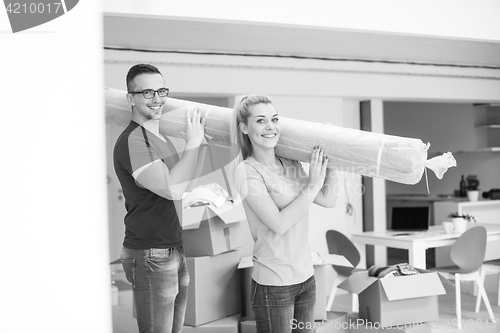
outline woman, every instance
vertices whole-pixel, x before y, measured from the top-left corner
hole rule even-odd
[[[314,325],[315,286],[313,266],[308,241],[308,209],[313,202],[324,207],[333,207],[336,202],[335,188],[338,182],[335,171],[327,168],[328,159],[320,147],[314,147],[310,160],[309,176],[298,162],[275,156],[275,149],[281,130],[278,113],[271,100],[267,96],[251,95],[243,98],[235,104],[231,132],[234,141],[241,152],[243,160],[236,168],[234,174],[235,185],[242,198],[251,232],[254,239],[252,283],[251,290],[252,306],[255,314],[258,333],[271,332],[275,333],[292,332],[312,332]]]

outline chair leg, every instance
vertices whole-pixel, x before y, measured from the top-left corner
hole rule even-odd
[[[476,304],[475,311],[476,313],[479,312],[481,299],[482,295],[479,293],[477,293]],[[485,271],[485,267],[481,268],[481,271],[480,275],[483,286],[484,286],[486,272]],[[478,286],[478,284],[474,282],[474,285],[477,286]]]
[[[357,296],[357,294],[352,293],[352,312],[359,312],[358,294]]]
[[[480,276],[478,271],[475,274],[475,278],[478,285],[478,292],[481,294],[484,301],[489,315],[491,320],[495,322],[495,318],[492,311],[491,305],[489,301]]]
[[[329,296],[326,308],[327,311],[331,311],[336,293],[337,289],[337,279],[335,278],[333,282],[332,288]]]
[[[478,294],[478,287],[476,282],[475,281],[471,281],[472,285],[471,292],[471,296],[477,296]],[[482,272],[484,268],[482,266],[480,270]]]
[[[498,285],[497,300],[497,305],[500,306],[500,272],[498,275]]]
[[[461,307],[460,282],[461,284],[460,278],[460,274],[455,274],[455,284],[456,304],[456,309],[457,323],[458,329],[462,329],[461,314]]]
[[[474,280],[472,283],[471,293],[470,291],[471,296],[477,296],[478,294],[478,288],[476,283],[475,282]]]

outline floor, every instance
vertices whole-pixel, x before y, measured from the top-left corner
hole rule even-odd
[[[454,287],[446,287],[447,294],[439,297],[439,323],[431,323],[432,333],[451,333],[500,332],[500,323],[494,323],[488,320],[489,317],[483,303],[479,312],[475,314],[474,310],[476,298],[470,295],[471,284],[465,281],[462,285],[462,310],[463,326],[462,330],[458,330],[456,324]],[[124,282],[118,274],[115,278],[115,285],[119,288],[118,297],[118,305],[113,306],[112,312],[113,316],[113,333],[138,333],[136,320],[132,316],[132,292],[128,283]],[[485,287],[492,306],[495,317],[500,318],[500,306],[496,306],[497,292],[497,282],[498,280],[496,275],[486,275]],[[333,311],[349,312],[351,299],[347,293],[339,289],[333,307]]]

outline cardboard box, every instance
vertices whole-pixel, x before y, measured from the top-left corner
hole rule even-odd
[[[241,316],[243,321],[251,320],[255,318],[251,302],[251,289],[252,273],[253,265],[251,257],[243,257],[240,261],[238,268],[241,272],[242,285],[241,292],[241,302],[242,306],[241,311]]]
[[[234,315],[232,316],[226,317],[203,325],[195,327],[188,326],[184,326],[182,330],[183,333],[239,333],[240,319],[239,315]]]
[[[239,251],[232,251],[213,256],[195,257],[186,257],[190,278],[185,322],[185,326],[198,326],[229,316],[240,313],[241,309],[241,281],[240,272],[237,268],[240,257]]]
[[[256,333],[256,322],[253,320],[246,320],[241,322],[241,333]]]
[[[352,267],[352,264],[343,256],[331,254],[324,254],[320,255],[316,253],[312,253],[313,262],[314,268],[314,273],[316,285],[316,295],[315,316],[315,320],[328,320],[327,315],[326,302],[327,304],[327,297],[331,291],[326,289],[326,271],[327,267],[334,266]]]
[[[326,290],[326,267],[332,265],[352,267],[349,261],[344,256],[327,254],[319,256],[317,253],[311,253],[313,258],[314,275],[316,283],[316,291],[315,320],[327,320],[326,297],[329,291]],[[238,266],[238,269],[242,270],[242,320],[250,320],[254,318],[254,315],[251,304],[251,275],[253,264],[251,257],[242,257]]]
[[[425,322],[433,322],[438,320],[438,295],[446,294],[443,284],[451,284],[438,273],[423,270],[419,270],[421,274],[386,278],[378,278],[369,276],[367,271],[355,272],[337,287],[359,295],[359,318],[371,323],[378,327],[386,327]]]
[[[246,215],[241,201],[236,201],[233,203],[228,202],[220,208],[210,205],[186,208],[182,210],[183,241],[185,254],[190,257],[203,256],[211,256],[226,252],[231,251],[243,246],[241,221],[246,221]]]
[[[312,324],[314,333],[348,333],[349,331],[348,318],[346,313],[340,312],[328,312],[327,318],[320,321],[316,321]],[[256,333],[256,322],[253,320],[241,321],[241,333]],[[300,328],[297,323],[296,328]],[[295,327],[291,325],[291,330]]]
[[[314,274],[316,285],[316,293],[315,316],[315,320],[323,320],[327,319],[327,311],[326,307],[327,299],[327,295],[329,295],[329,289],[327,292],[326,283],[326,273],[327,265],[314,265]]]

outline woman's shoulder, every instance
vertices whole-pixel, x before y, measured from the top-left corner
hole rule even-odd
[[[237,185],[241,184],[245,181],[248,181],[253,179],[265,183],[265,179],[263,175],[262,171],[259,170],[257,165],[253,165],[250,161],[244,160],[238,164],[235,170],[234,175],[234,179]]]
[[[249,156],[238,165],[238,167],[244,168],[248,170],[260,170],[260,169],[262,166],[258,161],[253,158],[254,157]]]
[[[236,174],[242,175],[244,174],[248,175],[252,175],[259,174],[259,163],[250,157],[249,157],[238,164],[236,168]]]

